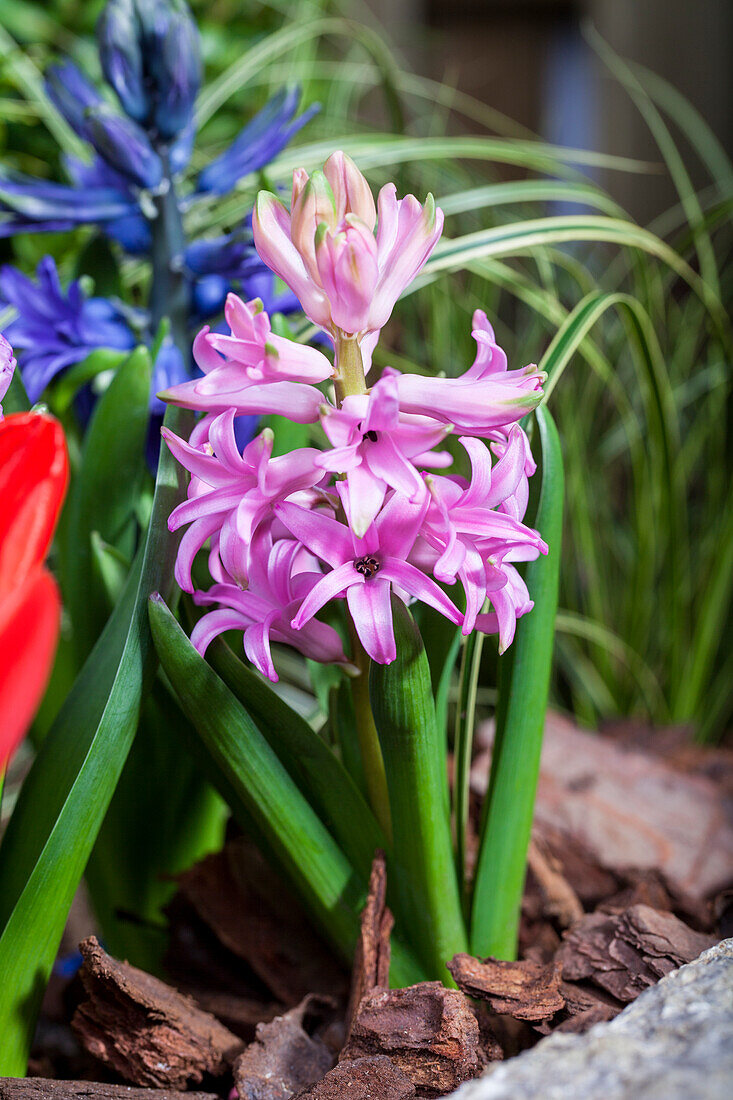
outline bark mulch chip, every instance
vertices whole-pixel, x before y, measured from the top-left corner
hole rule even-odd
[[[607,1022],[614,1018],[622,1009],[624,1005],[605,1004],[600,1002],[576,1015],[570,1015],[552,1030],[572,1034],[582,1034],[597,1023]]]
[[[0,1100],[218,1100],[217,1095],[200,1092],[186,1092],[156,1089],[134,1088],[126,1086],[85,1081],[58,1080],[39,1077],[28,1078],[0,1078]]]
[[[386,865],[384,853],[378,850],[373,861],[366,903],[361,914],[361,929],[355,952],[351,989],[347,1014],[347,1025],[349,1034],[363,997],[379,987],[389,987],[390,941],[394,920],[391,912],[386,906]]]
[[[255,1039],[234,1063],[234,1081],[240,1100],[287,1100],[324,1077],[335,1061],[334,1053],[319,1035],[310,1034],[308,1028],[333,1012],[334,1002],[330,999],[309,995],[295,1008],[267,1023],[258,1025]]]
[[[602,1019],[611,1019],[623,1009],[623,1003],[606,991],[589,982],[579,981],[562,981],[560,989],[565,1000],[564,1016],[568,1022],[571,1018],[577,1021],[571,1029],[570,1024],[564,1029],[579,1032],[586,1030],[590,1023]]]
[[[562,872],[562,862],[553,856],[540,837],[534,837],[530,844],[528,855],[528,872],[535,879],[541,898],[543,915],[556,921],[560,928],[569,928],[584,915],[584,910],[578,895]]]
[[[659,911],[638,903],[621,913],[596,912],[585,917],[566,933],[558,955],[565,981],[589,981],[625,1003],[632,1001],[642,992],[677,967],[693,959],[717,941],[713,937],[694,931],[671,913]]]
[[[233,1032],[249,1043],[254,1037],[256,1024],[268,1020],[292,1007],[276,999],[247,963],[224,946],[213,931],[199,916],[194,908],[179,891],[166,909],[169,927],[169,942],[164,961],[166,975],[174,986],[191,997],[205,1010],[213,1014]]]
[[[733,823],[729,814],[730,782],[726,775],[733,774],[733,754],[717,754],[729,760],[728,773],[722,765],[712,772],[681,770],[656,754],[625,746],[580,728],[551,710],[546,718],[534,827],[539,834],[559,833],[565,842],[557,852],[565,867],[565,874],[581,896],[582,883],[576,884],[568,873],[567,846],[580,844],[599,867],[625,880],[628,870],[652,870],[658,872],[674,896],[678,894],[692,901],[705,901],[730,884],[733,855]],[[700,758],[709,761],[711,756],[705,752]],[[485,789],[486,771],[481,777]]]
[[[272,999],[293,1008],[309,993],[346,994],[347,976],[332,952],[314,931],[301,906],[251,842],[242,837],[229,842],[221,853],[209,856],[183,875],[178,882],[180,891],[224,947],[248,964],[272,995]]]
[[[219,1076],[226,1071],[243,1043],[210,1014],[202,1011],[194,1001],[153,976],[107,955],[93,936],[80,944],[83,960],[81,975],[88,998],[77,1009],[72,1025],[85,1049],[132,1084],[178,1089],[199,1084],[205,1075]]]
[[[470,997],[487,1000],[497,1014],[507,1014],[518,1020],[537,1021],[550,1018],[564,1007],[565,1000],[560,990],[560,967],[553,963],[545,965],[528,960],[509,962],[492,958],[480,959],[462,953],[454,956],[447,967],[460,989]]]
[[[384,1053],[411,1080],[419,1097],[431,1097],[443,1095],[480,1072],[484,1063],[480,1047],[478,1021],[464,995],[457,990],[448,990],[438,981],[421,983],[402,989],[377,989],[362,999],[347,1043],[341,1055],[341,1062]]]
[[[299,1094],[297,1100],[410,1100],[416,1096],[415,1087],[407,1076],[386,1056],[376,1055],[341,1063],[328,1072],[322,1080]]]

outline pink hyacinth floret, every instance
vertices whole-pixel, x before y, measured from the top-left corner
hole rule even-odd
[[[512,643],[518,618],[532,610],[532,598],[516,566],[548,552],[541,535],[524,523],[534,459],[519,420],[541,401],[544,376],[535,365],[511,370],[483,310],[473,314],[476,360],[458,377],[409,375],[388,367],[369,388],[364,377],[374,345],[397,299],[424,264],[440,235],[443,217],[430,198],[423,207],[411,196],[398,201],[393,184],[382,189],[376,206],[366,181],[348,156],[336,152],[319,173],[295,172],[291,213],[273,196],[261,193],[253,221],[261,258],[299,295],[306,314],[329,334],[335,347],[334,364],[323,352],[274,334],[261,302],[228,297],[225,314],[229,335],[202,330],[193,346],[203,376],[164,392],[165,400],[204,413],[187,441],[163,429],[170,451],[191,474],[187,499],[170,514],[170,530],[185,527],[176,562],[176,580],[206,612],[193,630],[192,641],[202,654],[218,633],[242,630],[245,655],[268,679],[278,679],[270,643],[288,644],[313,660],[350,667],[340,633],[318,615],[344,607],[365,652],[380,664],[396,659],[392,599],[426,603],[467,634],[476,629],[498,634],[500,653]],[[276,414],[316,427],[312,445],[273,457],[274,433],[266,428],[240,451],[234,434],[236,416]],[[206,549],[213,585],[206,591],[196,589],[192,573],[196,556]],[[447,439],[455,434],[465,455],[457,473]]]
[[[5,396],[11,383],[16,365],[16,360],[13,355],[12,347],[4,336],[0,333],[0,421],[3,417],[2,400]]]
[[[279,413],[298,423],[317,422],[323,396],[314,385],[329,378],[334,370],[328,359],[318,350],[272,333],[269,318],[258,298],[246,303],[230,292],[226,300],[225,317],[232,335],[211,332],[206,325],[193,342],[194,359],[205,375],[158,393],[161,399],[191,409],[220,413],[232,408],[240,415]]]

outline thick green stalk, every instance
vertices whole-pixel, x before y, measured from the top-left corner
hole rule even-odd
[[[432,977],[447,981],[445,965],[455,953],[468,949],[448,820],[445,812],[447,779],[442,741],[436,720],[428,661],[419,631],[403,601],[392,597],[397,657],[389,666],[372,663],[370,678],[370,698],[385,763],[393,825],[394,874],[392,878],[399,924],[407,933]]]
[[[361,673],[350,680],[357,737],[362,759],[365,781],[371,807],[386,836],[391,840],[392,826],[389,795],[383,755],[370,701],[369,682],[370,659],[363,647],[350,620],[350,632],[352,640],[352,660]]]
[[[188,330],[189,310],[189,293],[183,269],[183,257],[185,246],[185,234],[175,185],[169,171],[167,153],[160,151],[165,168],[165,175],[158,194],[152,199],[157,216],[151,220],[152,246],[151,254],[152,272],[149,303],[152,333],[155,334],[162,319],[167,317],[170,322],[173,339],[186,360],[190,355],[191,342]]]
[[[499,707],[490,778],[475,879],[471,929],[471,950],[475,955],[512,959],[516,954],[520,911],[538,775],[551,669],[558,591],[563,501],[563,464],[558,433],[546,406],[536,412],[542,446],[541,490],[535,523],[549,547],[549,555],[527,565],[525,577],[534,605],[532,612],[518,622],[514,643],[501,659]]]
[[[367,790],[372,809],[387,837],[391,837],[391,824],[389,798],[382,754],[369,700],[369,670],[370,660],[360,641],[351,621],[349,620],[353,664],[360,670],[360,674],[351,680],[351,687],[358,741],[361,753]],[[360,348],[356,339],[339,333],[336,344],[334,387],[337,405],[341,406],[345,397],[367,393],[367,388]]]
[[[339,334],[336,341],[334,389],[335,388],[336,403],[340,407],[345,397],[367,393],[367,388],[360,346],[355,338]]]

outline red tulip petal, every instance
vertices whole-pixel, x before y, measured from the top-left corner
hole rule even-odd
[[[68,481],[68,458],[63,431],[58,421],[48,415],[37,413],[10,414],[0,424],[0,567],[0,600],[16,589],[35,566],[42,562],[50,545]]]
[[[43,696],[53,663],[60,625],[61,602],[55,581],[47,570],[39,565],[15,591],[0,603],[0,769],[4,765],[27,731]]]

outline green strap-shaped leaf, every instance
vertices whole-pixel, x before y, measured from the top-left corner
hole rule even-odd
[[[639,301],[629,294],[592,291],[581,300],[561,325],[541,361],[540,368],[549,372],[543,402],[547,402],[567,366],[589,332],[610,309],[618,312],[625,325],[646,417],[645,436],[629,440],[635,478],[639,485],[645,480],[640,463],[649,462],[655,486],[651,501],[655,511],[650,513],[648,501],[642,501],[634,494],[634,511],[637,541],[642,545],[651,519],[655,521],[667,542],[664,548],[665,559],[661,582],[667,588],[661,612],[668,617],[670,634],[674,637],[687,636],[689,627],[680,617],[680,604],[677,596],[689,571],[687,492],[676,457],[679,453],[681,433],[676,404],[665,361],[650,317]],[[645,594],[654,582],[654,555],[638,555],[640,561],[634,575],[636,583],[629,593],[635,618],[644,620],[638,610],[645,604]],[[676,683],[681,682],[681,668],[673,669]],[[641,561],[646,561],[646,570],[641,568]],[[595,617],[602,618],[598,607]]]
[[[126,556],[115,547],[104,540],[97,532],[93,531],[91,535],[91,565],[103,593],[109,613],[113,610],[121,595],[130,569],[130,563]]]
[[[66,370],[53,384],[53,391],[50,404],[55,411],[63,413],[70,407],[74,398],[81,387],[103,373],[109,371],[116,371],[129,357],[129,351],[109,348],[97,348],[86,357]]]
[[[371,664],[369,685],[371,705],[380,741],[388,783],[393,832],[393,873],[391,881],[401,927],[407,931],[431,977],[446,980],[445,964],[456,953],[467,949],[448,819],[444,743],[437,726],[428,662],[422,640],[410,613],[400,599],[392,598],[397,657],[390,665]]]
[[[92,564],[91,534],[95,530],[105,541],[114,545],[134,513],[144,466],[144,444],[148,426],[151,365],[149,350],[141,345],[124,362],[96,406],[84,443],[81,466],[70,493],[65,538],[62,545],[63,557],[62,579],[66,604],[72,619],[74,648],[80,665],[91,650],[106,619],[106,601]]]
[[[0,1075],[23,1075],[37,1012],[60,941],[68,911],[126,759],[137,727],[141,701],[156,665],[148,622],[146,602],[150,590],[169,587],[177,540],[168,533],[167,517],[183,495],[183,473],[166,450],[162,447],[152,516],[146,539],[115,610],[47,736],[24,785],[0,850]],[[171,429],[182,434],[190,422],[190,415],[170,408],[166,420]]]
[[[685,281],[699,297],[724,333],[727,328],[727,317],[724,306],[715,292],[678,253],[653,233],[629,221],[598,215],[559,215],[516,222],[483,230],[454,239],[442,238],[424,268],[421,279],[412,284],[407,293],[412,293],[422,285],[422,279],[438,272],[456,270],[477,259],[518,255],[538,247],[573,241],[604,242],[635,248],[657,257]]]
[[[375,850],[387,848],[385,837],[365,799],[352,778],[330,748],[302,717],[298,714],[259,677],[242,663],[222,640],[218,640],[209,647],[208,655],[211,665],[252,717],[270,745],[328,828],[361,877],[368,878]]]
[[[536,413],[542,447],[541,490],[535,524],[549,545],[549,554],[527,565],[525,577],[535,607],[518,622],[515,638],[507,653],[500,660],[500,684],[492,765],[474,885],[471,931],[471,949],[474,954],[508,959],[515,958],[521,900],[523,891],[552,662],[558,591],[564,485],[562,457],[558,434],[549,412],[543,406]]]
[[[84,875],[109,952],[153,973],[160,973],[168,938],[163,909],[177,889],[174,878],[211,852],[221,850],[228,810],[209,783],[200,765],[187,747],[195,733],[158,679],[144,699],[137,732]]]
[[[185,714],[189,717],[226,784],[222,790],[236,817],[243,808],[245,825],[251,818],[272,852],[316,921],[345,960],[351,960],[359,926],[359,911],[363,903],[366,881],[357,874],[333,838],[300,791],[244,707],[205,660],[200,657],[159,595],[150,599],[150,622],[160,661]],[[394,979],[408,982],[417,980],[419,969],[402,947],[393,945]]]

